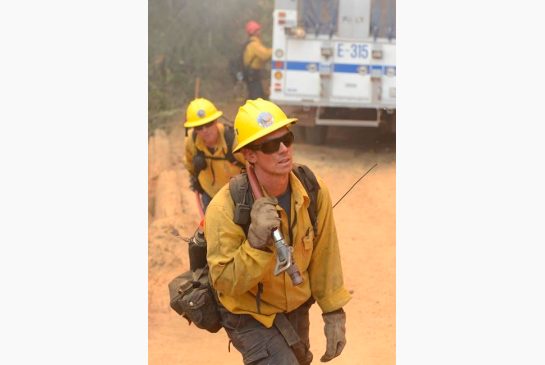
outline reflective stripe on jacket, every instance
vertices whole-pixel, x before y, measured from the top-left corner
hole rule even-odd
[[[259,37],[252,36],[244,52],[243,59],[244,65],[248,66],[252,69],[257,69],[261,70],[272,56],[272,49],[264,46],[261,41]]]
[[[289,275],[285,272],[275,277],[273,273],[276,261],[274,246],[272,253],[252,248],[248,242],[242,228],[233,222],[234,204],[231,198],[228,184],[221,189],[207,208],[205,230],[207,242],[207,259],[213,284],[221,302],[230,312],[238,314],[249,314],[267,327],[271,327],[276,313],[293,311],[308,300],[312,295],[324,313],[341,308],[352,298],[344,286],[339,248],[329,193],[322,180],[318,178],[320,187],[317,200],[317,213],[318,233],[316,238],[307,209],[310,200],[301,182],[290,172],[291,193],[291,218],[293,245],[293,256],[304,280],[302,284],[296,287],[292,285]],[[281,231],[288,245],[290,240],[286,213],[281,207],[277,206],[282,218]],[[260,313],[258,313],[256,298],[260,281],[263,285],[260,301]]]
[[[206,158],[206,168],[199,173],[198,180],[203,189],[208,195],[212,197],[228,182],[231,177],[240,174],[241,168],[226,160],[214,160]],[[218,142],[215,147],[215,152],[211,154],[201,137],[197,136],[194,142],[192,136],[195,131],[191,130],[185,140],[185,157],[183,163],[190,174],[194,175],[193,157],[196,155],[198,149],[204,152],[204,155],[209,157],[224,158],[227,152],[227,146],[224,135],[224,125],[218,122],[217,124],[219,135]],[[245,160],[241,153],[238,152],[233,156],[244,165]]]

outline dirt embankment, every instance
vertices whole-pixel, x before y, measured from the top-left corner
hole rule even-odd
[[[391,365],[395,363],[395,153],[383,148],[381,153],[361,147],[348,148],[342,141],[343,136],[334,136],[330,140],[339,142],[326,147],[295,144],[295,160],[310,166],[328,185],[333,202],[337,201],[365,170],[377,162],[378,166],[357,185],[353,190],[334,210],[343,263],[343,270],[347,288],[353,292],[353,299],[345,308],[347,315],[347,345],[341,356],[331,361],[331,365],[342,364]],[[232,347],[228,353],[228,339],[224,331],[213,334],[198,329],[170,309],[167,285],[170,279],[188,269],[187,245],[176,233],[183,237],[192,235],[199,221],[194,194],[188,189],[188,175],[181,163],[183,148],[184,131],[180,124],[169,133],[157,129],[149,141],[149,309],[148,316],[149,348],[149,365],[192,364],[242,364],[242,356]],[[311,348],[317,364],[325,349],[325,341],[319,307],[315,305],[311,310]]]

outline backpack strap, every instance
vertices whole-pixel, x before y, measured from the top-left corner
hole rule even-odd
[[[205,162],[206,157],[203,151],[198,148],[197,149],[196,143],[195,145],[197,135],[196,134],[194,130],[192,130],[191,133],[192,140],[196,151],[195,157],[194,155],[193,159],[194,171],[194,176],[197,180],[200,173],[205,167],[206,166],[203,166],[199,169],[196,163],[195,162],[196,160],[204,162],[203,163],[203,165],[205,164],[204,160]]]
[[[315,175],[306,165],[298,164],[294,163],[293,172],[302,183],[310,198],[310,203],[308,209],[309,216],[313,227],[315,238],[318,234],[317,219],[317,201],[318,191],[320,187]]]
[[[234,222],[243,228],[245,235],[247,236],[250,223],[250,211],[254,201],[254,199],[249,186],[249,182],[245,170],[242,173],[230,179],[229,184],[229,189],[231,197],[235,205],[234,218]]]

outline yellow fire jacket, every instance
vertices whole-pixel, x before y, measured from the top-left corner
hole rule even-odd
[[[207,241],[207,259],[213,285],[217,292],[220,302],[232,313],[251,315],[269,329],[272,326],[276,313],[293,311],[313,296],[324,313],[336,310],[343,306],[352,298],[344,285],[338,242],[329,193],[321,179],[317,177],[320,187],[317,199],[317,215],[318,233],[316,238],[307,209],[310,199],[303,185],[293,173],[290,173],[291,195],[291,220],[293,243],[293,256],[304,280],[299,286],[294,286],[288,274],[284,272],[275,277],[273,273],[276,261],[276,255],[274,247],[272,253],[252,248],[247,240],[242,227],[233,222],[234,205],[227,185],[221,189],[211,202],[206,211],[205,233]],[[286,213],[280,206],[276,206],[282,218],[281,230],[286,243],[291,244]],[[258,313],[256,298],[260,281],[263,285],[260,301],[260,313]]]
[[[215,160],[206,158],[207,167],[199,172],[198,180],[204,191],[212,198],[228,181],[231,177],[240,173],[241,168],[227,160]],[[204,152],[205,156],[219,158],[224,158],[227,152],[227,146],[224,135],[225,128],[224,125],[218,122],[217,124],[219,131],[219,138],[213,154],[209,151],[204,142],[198,135],[193,142],[193,136],[194,130],[191,130],[185,140],[185,157],[183,163],[190,174],[193,175],[195,170],[193,164],[193,158],[197,152],[197,148]],[[242,154],[238,152],[234,154],[235,159],[245,165],[245,160]]]
[[[244,52],[243,59],[244,65],[249,67],[253,69],[263,69],[263,68],[267,61],[271,59],[272,55],[272,49],[264,46],[261,41],[259,37],[251,36],[250,41],[246,48]]]

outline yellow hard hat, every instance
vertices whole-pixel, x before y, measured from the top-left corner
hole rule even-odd
[[[214,104],[208,100],[204,98],[197,98],[192,101],[188,106],[186,112],[186,122],[184,123],[184,127],[191,128],[203,125],[213,121],[220,117],[224,113],[217,110]]]
[[[254,141],[298,120],[295,118],[288,118],[284,112],[274,103],[259,98],[255,100],[247,100],[245,104],[240,107],[234,122],[234,127],[237,139],[237,144],[233,151],[235,152]]]

